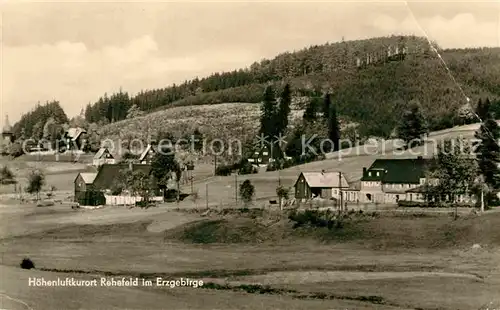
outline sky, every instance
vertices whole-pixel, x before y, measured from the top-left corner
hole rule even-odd
[[[100,2],[88,0],[84,2],[31,2],[0,0],[1,47],[0,52],[1,83],[0,94],[0,122],[2,126],[7,113],[12,124],[39,102],[59,100],[69,117],[77,115],[89,102],[93,103],[106,92],[110,94],[121,89],[133,95],[141,90],[159,88],[216,72],[243,68],[263,58],[271,58],[282,52],[297,50],[311,45],[389,35],[408,34],[427,36],[445,48],[477,47],[481,46],[496,47],[500,46],[500,0],[486,2],[386,1],[349,2],[345,1],[301,2],[291,1],[239,2],[187,1],[165,2]]]

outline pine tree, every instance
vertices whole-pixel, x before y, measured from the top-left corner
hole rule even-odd
[[[398,137],[404,141],[407,148],[411,146],[415,146],[415,142],[420,145],[422,141],[422,135],[427,133],[427,123],[425,118],[421,110],[420,104],[415,101],[410,103],[410,108],[404,112],[400,123],[397,129]]]
[[[286,84],[281,94],[277,117],[278,131],[277,129],[278,134],[284,135],[288,126],[288,118],[290,113],[291,107],[290,109],[291,101],[291,92],[290,85]]]
[[[316,120],[317,119],[317,115],[316,114],[318,109],[320,98],[316,97],[311,98],[311,99],[304,112],[303,119],[306,121],[311,122]]]
[[[475,112],[481,119],[482,120],[484,120],[483,115],[484,117],[484,105],[481,99],[481,97],[478,101]]]
[[[481,116],[480,114],[481,120],[484,120],[490,117],[490,113],[492,109],[491,107],[492,107],[491,103],[489,99],[490,98],[487,98],[483,105],[483,113]],[[495,115],[491,115],[492,118],[495,119]]]
[[[485,183],[495,189],[500,188],[500,147],[497,142],[500,138],[500,128],[497,123],[493,118],[491,113],[487,113],[487,118],[483,120],[483,122],[479,130],[475,135],[477,139],[481,140],[476,151],[478,155],[477,158],[480,172],[484,177]]]
[[[140,110],[138,106],[134,104],[130,108],[127,112],[127,118],[130,119],[142,116],[144,115],[144,112]]]
[[[329,93],[327,93],[324,98],[323,105],[323,117],[328,120],[330,116],[330,115],[331,97]]]
[[[271,85],[266,87],[263,98],[263,102],[261,107],[261,111],[260,124],[261,125],[259,133],[272,139],[276,135],[277,127],[275,123],[276,115],[276,101],[274,91]]]
[[[333,144],[333,151],[338,151],[340,148],[340,128],[337,116],[337,112],[335,106],[331,105],[329,109],[328,124],[328,135]]]

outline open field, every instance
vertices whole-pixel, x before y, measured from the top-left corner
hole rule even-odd
[[[30,309],[15,302],[19,299],[33,309],[163,309],[168,306],[177,309],[456,309],[476,309],[498,297],[500,286],[499,250],[500,236],[497,229],[500,219],[497,214],[486,214],[480,217],[465,217],[457,222],[446,216],[419,217],[380,217],[355,224],[365,232],[346,237],[330,235],[329,239],[319,239],[315,233],[305,231],[296,234],[286,221],[260,229],[262,234],[275,237],[260,242],[214,243],[194,243],[179,239],[179,233],[196,226],[200,220],[217,221],[224,218],[228,224],[243,225],[240,230],[231,230],[233,234],[251,235],[252,221],[237,216],[201,218],[193,213],[168,211],[163,208],[154,208],[146,210],[109,207],[103,209],[76,211],[59,207],[4,207],[0,208],[2,235],[0,246],[2,279],[1,290],[2,307],[13,305],[10,309]],[[168,279],[203,279],[206,288],[123,287],[28,287],[28,277],[51,279],[70,277],[81,279],[136,277],[153,280],[157,277]],[[31,257],[38,270],[22,270],[17,267],[22,257]],[[225,237],[219,231],[211,231],[215,238]],[[482,248],[472,249],[473,243],[480,243]]]

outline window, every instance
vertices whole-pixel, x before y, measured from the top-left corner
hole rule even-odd
[[[268,152],[264,151],[263,154],[264,156],[268,155]]]
[[[376,176],[377,175],[378,178],[380,176],[380,172],[377,172]]]
[[[372,177],[371,176],[371,172],[368,172],[368,176]]]

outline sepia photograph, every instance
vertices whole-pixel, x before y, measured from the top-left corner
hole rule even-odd
[[[500,1],[380,1],[239,1],[153,1],[0,0],[0,310],[242,310],[373,310],[500,310]]]

